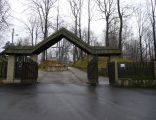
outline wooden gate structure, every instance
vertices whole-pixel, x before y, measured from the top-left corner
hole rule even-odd
[[[0,80],[2,80],[6,79],[7,75],[7,61],[0,61]]]
[[[115,83],[115,62],[112,62],[108,63],[108,69],[109,83],[112,85],[116,84]]]
[[[16,59],[17,56],[30,56],[30,58],[36,62],[37,62],[37,55],[43,52],[53,45],[60,41],[63,37],[64,38],[75,45],[75,46],[79,48],[85,52],[92,56],[109,56],[107,57],[113,56],[117,56],[121,54],[121,50],[117,49],[119,48],[114,48],[98,46],[91,46],[85,42],[73,33],[64,28],[61,28],[61,29],[57,31],[51,35],[41,42],[34,46],[6,46],[4,52],[3,50],[2,54],[8,55],[7,80],[9,82],[13,82],[14,78],[14,74]],[[29,69],[28,67],[27,71]]]
[[[32,59],[25,56],[18,56],[16,57],[15,66],[15,75],[14,77],[17,81],[18,79],[22,82],[20,83],[35,83],[37,81],[38,73],[38,63],[32,60]]]
[[[113,85],[122,86],[137,87],[135,86],[147,87],[151,87],[156,86],[156,63],[154,61],[150,62],[121,62],[113,61],[115,62],[111,62],[107,65],[109,66],[108,68],[110,84]]]

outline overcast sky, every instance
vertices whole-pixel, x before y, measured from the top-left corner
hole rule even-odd
[[[15,36],[14,39],[16,40],[20,38],[21,37],[28,36],[27,32],[26,32],[24,24],[21,22],[26,22],[29,16],[28,14],[28,10],[27,13],[25,10],[26,8],[24,4],[24,0],[10,0],[10,3],[12,11],[11,13],[13,17],[11,20],[11,22],[12,26],[11,26],[9,31],[8,32],[8,38],[11,42],[11,32],[13,27],[15,30],[15,34],[18,34],[18,36]],[[97,14],[99,14],[98,12],[94,12],[94,18],[91,24],[91,28],[93,32],[97,35],[99,42],[102,39],[103,31],[105,27],[105,21],[103,19],[99,20],[102,17]],[[70,8],[69,3],[68,4],[67,0],[60,0],[60,7],[60,16],[68,23],[72,23]],[[87,9],[86,9],[82,11],[82,28],[88,27],[87,26]],[[126,4],[135,4],[140,2],[142,0],[125,0]],[[53,17],[55,17],[55,12],[54,12],[50,14],[53,14]]]

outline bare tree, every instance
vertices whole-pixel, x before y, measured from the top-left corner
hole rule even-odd
[[[79,6],[83,3],[82,2],[81,0],[69,0],[69,2],[71,9],[72,14],[74,18],[74,25],[75,23],[74,32],[77,36],[78,34],[78,26],[79,28],[79,35],[81,38],[81,7],[83,6]],[[75,60],[78,59],[78,50],[75,45],[73,48],[73,61],[77,61]]]
[[[139,52],[138,49],[139,51],[138,45],[139,47],[139,44],[137,40],[134,39],[132,40],[128,43],[126,45],[126,52],[125,50],[126,54],[126,57],[133,60],[134,61],[139,61],[139,57],[138,56]]]
[[[111,22],[113,19],[112,17],[111,19],[112,15],[116,9],[114,5],[114,0],[96,0],[97,4],[99,8],[102,13],[103,14],[104,14],[106,22],[106,27],[105,38],[106,46],[109,46],[109,30]]]
[[[88,0],[88,5],[87,3],[88,11],[88,42],[86,43],[90,44],[90,35],[91,33],[90,34],[91,30],[91,22],[93,19],[93,10],[95,10],[94,7],[95,9],[95,5],[92,0]]]
[[[29,38],[30,37],[20,37],[17,41],[16,45],[19,46],[29,46],[31,44]]]
[[[31,44],[33,47],[35,43],[36,46],[37,42],[37,41],[39,33],[39,27],[40,27],[39,23],[38,18],[31,16],[28,21],[28,23],[24,23],[26,27],[26,28],[28,31],[30,35],[31,39]]]
[[[152,32],[154,47],[154,52],[155,56],[154,59],[156,59],[156,18],[155,20],[156,12],[156,1],[154,0],[149,0],[151,1],[147,0],[147,11],[149,15],[150,20],[152,28]]]
[[[90,31],[91,19],[91,10],[90,5],[91,7],[91,2],[92,1],[88,0],[88,44],[90,44]]]
[[[71,43],[64,39],[62,42],[61,51],[61,62],[67,62],[69,59],[69,52],[71,47]]]
[[[59,30],[59,22],[60,12],[59,8],[60,4],[60,0],[56,1],[58,2],[57,9],[57,17],[56,21],[57,25],[57,30]]]
[[[6,29],[7,26],[8,28],[8,20],[10,7],[8,1],[6,0],[0,0],[0,32]]]
[[[74,18],[74,22],[75,26],[74,28],[74,32],[77,36],[78,32],[78,18],[80,10],[79,6],[79,2],[76,1],[78,0],[69,0],[70,5],[72,14]]]
[[[143,40],[143,36],[145,31],[144,30],[144,26],[146,25],[146,21],[145,14],[141,8],[141,4],[140,3],[139,8],[137,8],[135,12],[136,16],[137,26],[138,30],[139,44],[140,58],[140,62],[143,62],[143,44],[142,46],[143,43],[142,38]]]
[[[153,43],[152,32],[149,28],[150,28],[148,25],[148,30],[149,29],[146,33],[146,38],[148,41],[147,42],[148,46],[148,50],[149,60],[151,61],[154,57],[153,50],[154,44]]]
[[[60,0],[58,0],[57,11],[57,17],[56,22],[57,26],[56,24],[57,28],[58,31],[59,29],[59,19],[60,13],[59,8],[60,4]],[[57,44],[58,48],[59,48],[58,52],[58,56],[59,62],[61,58],[60,55],[60,40]]]
[[[96,35],[94,32],[95,31],[90,30],[90,45],[93,46],[97,46],[98,45],[99,46]],[[84,42],[88,43],[88,29],[86,28],[84,29],[82,29],[82,38],[84,41]]]
[[[121,51],[122,49],[122,38],[123,24],[123,14],[121,13],[120,0],[117,0],[117,6],[118,14],[120,21],[119,34],[119,38],[118,39],[119,43],[118,46]]]
[[[60,27],[63,26],[64,20],[61,19],[60,14],[60,0],[57,0],[57,11],[56,22],[56,26],[55,30],[59,30]],[[63,43],[64,39],[61,41],[60,41],[57,43],[58,51],[56,49],[56,53],[58,54],[56,54],[59,61],[61,62],[63,57],[61,56],[62,54],[61,55],[62,51],[61,50],[63,49],[61,49],[63,46],[64,41]]]
[[[117,18],[113,20],[110,25],[109,30],[109,45],[110,47],[114,47],[117,48],[118,46],[118,30],[119,32],[118,28],[119,30],[118,25],[118,19]]]
[[[155,14],[156,16],[155,12],[156,6],[156,2],[152,0],[151,1],[151,5],[152,9],[151,7],[152,11],[151,9],[152,16],[151,20],[152,24],[153,38],[154,44],[155,58],[156,60],[156,30],[155,32],[156,28],[156,23]]]
[[[49,19],[49,15],[50,11],[54,6],[54,5],[57,0],[29,0],[31,1],[30,5],[32,9],[32,10],[36,11],[38,15],[40,20],[40,24],[43,35],[44,40],[48,35],[49,23],[50,23]],[[43,62],[46,58],[46,52],[43,52],[42,56],[42,60]]]
[[[78,17],[79,21],[79,25],[78,23],[79,27],[79,36],[81,40],[81,33],[82,35],[81,30],[81,20],[82,12],[83,0],[79,0],[79,16]]]
[[[152,53],[153,49],[152,51],[151,46],[152,34],[150,33],[152,33],[150,29],[149,30],[149,26],[146,26],[146,28],[143,28],[147,31],[144,33],[144,39],[145,49],[144,56],[144,60],[149,61],[150,61],[154,58],[151,57],[153,57]]]

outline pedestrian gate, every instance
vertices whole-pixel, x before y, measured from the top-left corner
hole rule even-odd
[[[18,56],[16,57],[15,68],[15,79],[21,80],[22,83],[35,83],[37,81],[38,73],[38,63],[34,61],[30,58],[26,56]]]
[[[112,62],[108,63],[108,71],[109,81],[110,85],[116,84],[115,83],[115,62]]]

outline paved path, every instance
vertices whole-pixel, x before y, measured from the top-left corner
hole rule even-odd
[[[47,72],[39,71],[39,75],[38,80],[39,83],[43,83],[58,84],[56,83],[61,84],[86,84],[87,80],[87,74],[84,72],[80,70],[75,68],[69,67],[69,70],[68,71],[58,72]],[[109,84],[108,78],[100,77],[99,78],[99,83],[102,84]]]

